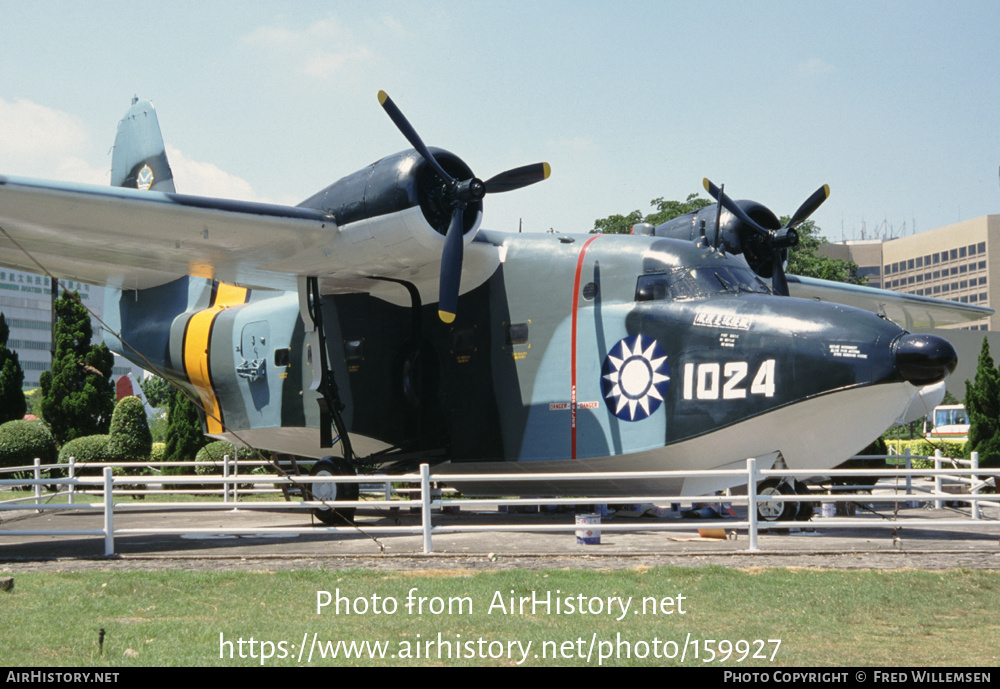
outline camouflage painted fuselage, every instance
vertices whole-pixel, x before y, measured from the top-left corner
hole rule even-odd
[[[742,262],[701,244],[651,237],[481,234],[468,250],[498,253],[496,272],[461,297],[458,320],[448,326],[437,321],[435,305],[412,306],[404,284],[379,287],[400,292],[390,300],[358,292],[324,296],[325,343],[350,433],[359,454],[389,447],[451,459],[456,471],[485,470],[499,462],[520,462],[548,469],[711,468],[742,462],[748,456],[783,457],[788,466],[827,466],[861,448],[897,417],[918,389],[899,374],[894,351],[905,331],[872,313],[846,307],[771,295],[755,284]],[[216,436],[234,435],[262,448],[316,457],[331,453],[319,445],[317,394],[310,389],[319,362],[305,336],[298,294],[241,289],[191,277],[149,290],[122,293],[110,313],[120,314],[121,333],[152,362],[198,395],[208,413],[205,430]],[[813,440],[803,443],[800,415],[841,399],[854,409],[810,421]],[[841,441],[833,451],[821,442],[833,432]]]

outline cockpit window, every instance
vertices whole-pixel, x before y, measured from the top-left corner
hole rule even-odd
[[[750,293],[767,294],[771,292],[762,281],[748,269],[740,266],[720,265],[693,268],[687,267],[678,268],[665,272],[642,275],[638,278],[635,301],[666,300],[682,300],[695,299],[719,293]]]

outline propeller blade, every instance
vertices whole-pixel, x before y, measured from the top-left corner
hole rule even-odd
[[[378,94],[379,101],[386,113],[408,141],[419,154],[434,167],[438,174],[442,176],[448,184],[454,184],[455,180],[450,176],[436,160],[410,123],[385,91],[380,90]]]
[[[830,195],[830,189],[829,185],[824,185],[811,195],[799,208],[786,226],[788,228],[794,228],[807,219]]]
[[[737,204],[722,192],[722,190],[705,177],[703,180],[703,186],[710,195],[717,200],[728,210],[739,218],[742,222],[755,231],[765,236],[769,236],[770,232],[762,227],[757,223]]]
[[[485,182],[486,193],[498,193],[516,190],[547,179],[551,173],[551,168],[548,163],[537,163],[505,171],[494,176]]]
[[[452,323],[456,317],[464,250],[463,231],[464,212],[465,208],[464,204],[456,204],[445,239],[445,245],[442,255],[439,289],[439,318],[445,323]]]
[[[787,281],[784,270],[783,262],[780,249],[773,252],[772,290],[774,294],[784,296],[789,296],[789,290]]]
[[[460,181],[449,175],[435,158],[407,119],[384,90],[377,93],[379,101],[386,113],[415,150],[428,162],[446,183],[447,187],[436,202],[451,208],[452,213],[450,223],[445,236],[445,244],[441,259],[439,291],[439,317],[445,324],[455,321],[461,279],[464,247],[464,214],[468,203],[478,203],[486,193],[497,193],[519,189],[548,178],[552,170],[547,163],[538,163],[509,170],[496,175],[485,183],[475,177]]]
[[[715,228],[715,235],[713,248],[718,249],[718,247],[720,238],[722,203],[720,199],[717,204],[717,210]],[[724,195],[724,183],[719,190],[720,196]]]

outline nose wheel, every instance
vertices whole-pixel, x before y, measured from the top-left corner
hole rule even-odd
[[[308,487],[313,499],[330,502],[335,501],[357,501],[359,494],[359,484],[346,482],[309,483]],[[350,476],[356,475],[354,470],[343,458],[330,456],[316,462],[310,472],[310,476],[317,477]],[[343,526],[353,524],[355,508],[319,506],[314,511],[314,515],[324,524],[331,526]]]

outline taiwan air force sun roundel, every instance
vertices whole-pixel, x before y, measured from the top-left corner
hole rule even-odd
[[[621,419],[627,421],[637,421],[647,418],[658,408],[663,401],[670,379],[667,357],[660,345],[653,338],[634,335],[621,340],[609,351],[602,368],[602,390],[606,401],[612,411]]]
[[[138,189],[143,190],[149,190],[153,184],[154,180],[154,176],[152,170],[147,164],[138,172],[136,184]]]

